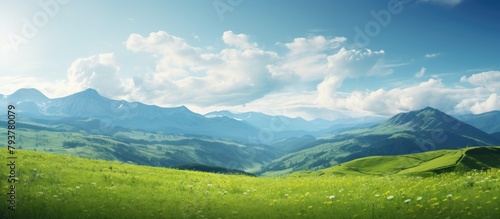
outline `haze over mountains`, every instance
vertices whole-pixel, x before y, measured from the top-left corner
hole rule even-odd
[[[35,89],[21,89],[12,94],[4,96],[0,99],[0,107],[6,108],[6,104],[16,104],[19,120],[28,129],[35,132],[44,127],[47,131],[81,133],[92,136],[109,136],[107,137],[81,137],[78,150],[63,147],[62,142],[47,140],[46,149],[52,151],[50,147],[59,153],[79,153],[86,157],[112,159],[148,165],[169,166],[197,163],[204,165],[212,165],[261,173],[285,173],[301,170],[325,168],[362,157],[377,155],[396,155],[444,149],[455,149],[472,146],[500,145],[500,111],[495,111],[478,115],[468,115],[458,116],[462,121],[431,107],[396,115],[384,121],[377,117],[332,121],[317,119],[310,121],[278,115],[272,116],[256,112],[236,113],[221,111],[200,115],[183,106],[167,108],[120,100],[111,100],[100,95],[97,91],[90,89],[64,97],[51,99]],[[151,133],[149,138],[137,137],[137,132]],[[106,144],[97,146],[95,142],[103,142]],[[26,145],[25,149],[30,149],[30,145]],[[173,136],[160,139],[166,135]],[[172,138],[178,140],[166,140]]]

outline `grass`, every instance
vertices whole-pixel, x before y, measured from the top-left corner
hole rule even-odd
[[[500,168],[500,147],[470,147],[457,150],[439,150],[413,154],[393,156],[374,156],[357,159],[328,168],[317,171],[308,171],[293,173],[296,176],[313,175],[317,176],[322,175],[376,175],[401,174],[428,175],[432,175],[436,173],[456,171],[465,171],[480,170],[486,168]]]
[[[500,218],[500,170],[465,172],[458,173],[454,172],[425,177],[406,175],[376,176],[372,175],[306,175],[282,177],[255,177],[213,174],[134,165],[115,162],[78,158],[73,156],[52,154],[22,150],[18,150],[17,170],[20,181],[17,185],[17,211],[13,214],[8,212],[5,200],[0,207],[0,216],[24,218],[221,218],[416,218]],[[1,193],[6,194],[8,185],[6,180],[0,180]],[[7,153],[0,153],[0,159],[7,161]],[[1,174],[8,175],[8,167],[4,165]]]

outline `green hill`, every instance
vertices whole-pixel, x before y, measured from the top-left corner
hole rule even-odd
[[[317,140],[294,152],[277,159],[266,165],[262,169],[262,173],[269,175],[285,174],[290,172],[322,169],[359,158],[374,156],[399,155],[446,149],[458,149],[473,145],[482,145],[487,146],[500,145],[500,140],[468,124],[454,118],[438,110],[428,107],[421,110],[398,114],[391,118],[375,126],[369,128],[353,130],[323,136]]]
[[[34,218],[41,219],[72,218],[119,218],[124,219],[147,218],[323,218],[467,218],[499,218],[500,169],[461,173],[445,173],[435,176],[424,177],[398,174],[388,177],[381,177],[372,175],[342,176],[318,177],[312,174],[307,177],[252,177],[240,175],[227,175],[135,165],[125,163],[86,159],[69,156],[22,150],[17,150],[15,156],[17,156],[14,177],[10,176],[11,167],[4,165],[0,174],[5,179],[0,181],[3,200],[0,204],[0,218]],[[480,150],[467,152],[475,160],[484,158],[489,155]],[[0,153],[0,159],[8,162],[9,153]],[[10,189],[12,185],[7,179],[16,179],[15,190]],[[10,203],[15,201],[16,212],[9,210]],[[428,159],[422,155],[419,159]]]
[[[294,174],[294,176],[315,175],[380,175],[403,174],[431,175],[437,173],[464,171],[485,170],[493,168],[500,168],[500,147],[469,147],[464,149],[454,150],[440,150],[413,154],[394,156],[374,156],[357,159],[328,168],[322,170],[310,172],[301,172]]]
[[[115,133],[110,135],[103,135],[95,134],[52,126],[44,126],[37,124],[20,122],[17,127],[16,134],[18,149],[73,155],[80,157],[152,166],[171,167],[194,163],[211,166],[215,166],[232,169],[236,169],[248,172],[255,172],[263,165],[280,156],[282,153],[268,146],[236,142],[231,140],[202,136],[168,134],[164,132],[149,132],[130,130],[119,130]],[[8,132],[4,127],[0,127],[0,133]],[[0,147],[7,147],[4,142],[0,142]]]

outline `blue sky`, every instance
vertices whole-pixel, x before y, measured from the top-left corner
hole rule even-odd
[[[226,109],[237,112],[258,111],[273,114],[331,119],[353,116],[378,115],[386,116],[401,112],[431,106],[452,114],[479,113],[500,109],[500,2],[492,0],[390,0],[370,1],[326,0],[304,1],[225,0],[149,1],[45,0],[23,1],[0,0],[0,93],[9,94],[22,87],[35,87],[50,97],[65,96],[91,87],[109,98],[143,102],[167,107],[185,105],[197,113]]]

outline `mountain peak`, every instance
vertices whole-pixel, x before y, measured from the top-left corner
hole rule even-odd
[[[461,122],[456,119],[437,109],[430,107],[426,107],[419,110],[403,113],[399,113],[382,124],[386,125],[401,126],[401,125],[410,127],[416,129],[427,129],[446,128],[447,125],[452,126],[455,124]]]
[[[101,95],[97,92],[98,91],[92,88],[89,88],[81,92],[82,93],[88,95],[96,95],[100,96]]]
[[[78,92],[72,95],[69,96],[71,96],[79,98],[90,99],[100,100],[103,99],[108,99],[99,94],[97,90],[90,88],[87,89],[83,91],[79,92]]]
[[[43,93],[36,89],[32,88],[22,88],[7,96],[12,101],[22,101],[31,100],[40,101],[44,101],[48,99]]]

